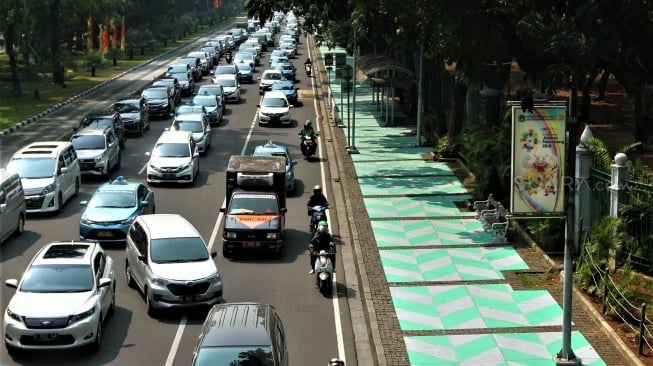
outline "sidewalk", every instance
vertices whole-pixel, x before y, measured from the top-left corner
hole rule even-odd
[[[465,207],[465,202],[473,199],[447,164],[423,160],[422,154],[431,152],[433,148],[415,147],[414,126],[386,126],[377,105],[373,104],[370,84],[357,84],[355,145],[359,153],[350,155],[344,150],[349,141],[349,128],[339,128],[333,119],[322,117],[322,130],[327,129],[326,141],[334,141],[329,160],[338,164],[331,172],[341,183],[335,197],[341,225],[343,247],[342,254],[356,340],[359,365],[554,365],[553,357],[561,350],[562,327],[561,286],[557,280],[541,289],[525,289],[517,273],[543,273],[551,267],[538,252],[512,243],[500,246]],[[574,295],[572,349],[583,365],[612,365],[635,364],[636,358],[626,360],[622,349],[613,345],[578,297]],[[326,85],[321,88],[323,101],[337,106],[344,114],[342,123],[347,124],[347,107],[340,104],[340,81],[326,76],[321,55],[331,51],[323,47],[314,62],[319,80],[323,83],[331,82],[332,97],[329,101]]]

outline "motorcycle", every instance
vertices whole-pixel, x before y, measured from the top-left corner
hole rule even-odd
[[[312,71],[312,63],[309,58],[304,64],[306,73],[308,77],[311,77]]]
[[[330,296],[332,289],[333,265],[330,257],[335,254],[335,246],[332,242],[330,251],[322,250],[316,254],[312,251],[313,255],[317,255],[314,266],[314,270],[316,285],[324,296]]]
[[[310,230],[311,234],[315,234],[319,222],[323,221],[327,222],[326,211],[329,207],[327,206],[317,205],[310,208],[311,214],[310,226]]]
[[[301,147],[302,154],[306,159],[307,160],[311,160],[311,157],[316,153],[317,145],[316,140],[315,142],[315,137],[317,137],[316,133],[315,136],[306,135],[302,136]]]

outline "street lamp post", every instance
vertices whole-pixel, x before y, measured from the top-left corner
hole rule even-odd
[[[353,34],[354,38],[353,49],[353,70],[352,93],[352,112],[351,135],[351,143],[348,149],[348,154],[355,154],[359,153],[355,145],[355,126],[356,114],[355,110],[356,102],[356,76],[357,68],[356,70],[357,51],[357,31],[355,18],[356,12],[355,10],[352,14],[353,24]]]

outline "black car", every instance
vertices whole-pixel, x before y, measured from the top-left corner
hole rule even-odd
[[[153,82],[152,86],[166,86],[171,88],[174,99],[176,105],[181,102],[181,87],[178,79],[174,76],[169,77],[158,79]]]
[[[168,92],[168,88],[164,87],[150,87],[142,90],[141,96],[144,97],[149,107],[150,115],[164,116],[168,116],[173,112],[175,108],[174,101]]]
[[[119,113],[122,119],[126,133],[136,134],[140,136],[143,136],[145,130],[150,128],[150,118],[149,107],[143,97],[130,97],[119,100],[113,104],[112,108],[115,112]]]
[[[198,81],[202,79],[203,75],[202,71],[201,60],[197,57],[183,57],[177,60],[177,64],[186,64],[190,66],[192,75],[194,81]]]
[[[99,112],[95,111],[90,113],[84,117],[75,130],[76,131],[88,127],[103,127],[107,126],[112,127],[119,141],[120,148],[122,149],[125,147],[126,135],[125,126],[123,120],[118,112],[109,110]]]

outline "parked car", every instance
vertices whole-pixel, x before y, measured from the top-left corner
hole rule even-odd
[[[283,75],[280,70],[268,69],[263,72],[259,78],[259,94],[262,95],[266,92],[270,90],[272,85],[275,81],[283,79]]]
[[[80,205],[85,207],[81,215],[79,226],[79,238],[83,241],[109,243],[124,243],[129,227],[136,217],[143,214],[152,214],[156,211],[154,192],[141,182],[129,181],[120,176],[114,180],[100,185],[89,200],[80,201]]]
[[[270,125],[274,124],[290,126],[292,121],[291,120],[290,108],[292,107],[288,102],[284,92],[267,91],[261,99],[259,106],[258,104],[259,110],[259,125]]]
[[[215,77],[215,83],[222,86],[224,91],[225,97],[225,101],[229,102],[238,103],[240,102],[241,93],[240,88],[240,82],[236,75],[228,74],[223,74]]]
[[[220,123],[222,119],[223,115],[223,107],[221,99],[219,96],[207,94],[198,94],[192,99],[192,104],[196,105],[200,105],[204,106],[208,117],[208,120],[211,125]]]
[[[78,194],[81,184],[81,173],[76,151],[70,141],[42,141],[32,143],[18,150],[12,157],[7,165],[7,171],[19,174],[24,191],[27,213],[42,212],[60,212],[67,201]]]
[[[191,132],[193,140],[200,154],[204,154],[211,148],[211,128],[209,120],[205,114],[199,113],[184,113],[176,116],[172,123],[170,130],[173,131],[186,131]],[[212,99],[216,97],[208,97]]]
[[[76,130],[88,127],[103,127],[107,126],[113,128],[114,132],[118,138],[121,150],[125,148],[126,138],[126,134],[124,122],[118,112],[109,110],[110,111],[92,112],[85,116],[75,130]]]
[[[24,192],[20,177],[16,172],[9,172],[4,169],[0,169],[0,244],[13,235],[21,235],[24,231],[27,213],[26,212],[27,209],[25,201]]]
[[[78,130],[71,136],[71,142],[77,154],[79,161],[80,170],[82,174],[94,175],[108,178],[114,169],[119,169],[121,165],[121,154],[118,140],[112,128],[107,126],[102,127],[89,127]]]
[[[285,167],[286,175],[286,192],[294,192],[295,184],[294,166],[298,163],[292,156],[287,146],[269,141],[262,145],[256,146],[252,156],[281,156],[285,158],[286,162],[286,169]]]
[[[152,86],[165,86],[170,88],[174,98],[175,106],[181,102],[181,87],[178,78],[173,76],[171,77],[163,78],[155,80],[152,84]]]
[[[223,281],[214,260],[217,253],[209,251],[205,242],[195,227],[182,216],[177,214],[154,214],[138,216],[131,225],[128,234],[125,252],[126,262],[125,271],[129,286],[140,289],[144,295],[148,314],[154,316],[159,310],[172,309],[180,309],[201,306],[213,305],[223,301]]]
[[[166,183],[175,183],[194,184],[196,178],[199,172],[199,152],[193,139],[191,132],[183,131],[164,131],[156,142],[152,151],[145,154],[150,157],[147,166],[147,184]]]
[[[147,104],[151,115],[164,116],[170,115],[175,108],[174,101],[168,91],[168,87],[149,87],[142,90],[141,96],[145,98]]]
[[[101,246],[95,243],[66,241],[49,243],[42,247],[32,259],[20,279],[9,279],[5,281],[6,287],[17,289],[10,300],[4,315],[4,332],[5,346],[10,354],[22,351],[31,351],[39,349],[65,349],[86,346],[94,351],[99,350],[102,342],[104,321],[115,311],[115,277],[112,258],[105,253]]]
[[[293,80],[282,79],[284,80],[277,80],[272,84],[271,91],[283,92],[288,100],[292,105],[296,105],[298,102],[298,89],[295,85]]]
[[[131,97],[119,100],[113,104],[112,109],[120,115],[126,132],[143,136],[145,130],[150,129],[150,118],[149,107],[145,99],[142,97]],[[173,80],[171,79],[161,79],[164,80]]]
[[[192,366],[227,365],[245,365],[287,366],[291,364],[288,357],[287,344],[287,339],[281,319],[273,306],[268,304],[248,303],[229,303],[214,305],[207,315],[196,345],[193,352]]]

